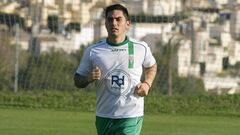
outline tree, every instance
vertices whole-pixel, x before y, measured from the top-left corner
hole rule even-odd
[[[10,40],[8,32],[1,32],[0,43],[0,90],[7,90],[11,89],[13,83],[12,79],[13,71],[13,63],[12,63],[14,56],[14,50],[10,45]]]
[[[169,48],[172,47],[166,44],[159,43],[158,48],[159,49],[161,50],[160,53],[155,53],[154,55],[156,59],[158,65],[158,69],[157,73],[156,78],[152,87],[153,89],[153,91],[160,91],[160,93],[169,95],[169,86],[170,88],[172,93],[170,94],[175,95],[173,94],[188,95],[199,94],[204,93],[205,90],[204,89],[203,81],[199,79],[195,78],[191,76],[185,78],[181,77],[178,76],[177,71],[178,70],[174,69],[171,63],[171,57],[175,56],[177,55],[173,55],[177,52],[178,47],[177,45],[173,46],[175,47]],[[170,84],[169,82],[170,80]]]
[[[28,65],[20,69],[20,80],[19,85],[21,89],[30,90],[40,90],[44,89],[51,90],[71,90],[76,89],[73,82],[73,77],[80,60],[82,55],[83,55],[84,47],[82,46],[79,50],[73,53],[69,54],[63,51],[59,50],[55,50],[53,49],[46,53],[42,53],[39,57],[34,57],[33,55],[29,54],[28,59]]]

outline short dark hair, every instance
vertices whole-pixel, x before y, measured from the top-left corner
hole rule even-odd
[[[121,10],[123,13],[126,19],[129,20],[129,14],[127,8],[120,4],[115,4],[111,5],[105,8],[105,18],[106,18],[108,13],[114,10]]]

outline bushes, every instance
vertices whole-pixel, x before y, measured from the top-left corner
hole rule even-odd
[[[71,90],[75,89],[75,87],[73,81],[73,76],[78,63],[77,59],[72,56],[60,51],[52,51],[51,53],[47,53],[43,54],[37,58],[30,56],[28,59],[27,66],[20,69],[19,76],[19,89],[28,90],[34,90],[41,89],[41,90],[45,89],[50,90],[54,89],[61,90]]]
[[[11,89],[13,85],[11,85],[13,82],[13,80],[11,80],[13,74],[14,74],[13,70],[14,64],[13,66],[12,62],[14,59],[15,54],[14,49],[11,45],[10,47],[10,37],[9,39],[10,33],[6,32],[0,32],[0,65],[0,90],[4,90]]]
[[[240,99],[240,95],[223,95],[219,96],[215,95],[206,95],[186,96],[174,96],[170,97],[166,96],[161,96],[153,95],[155,96],[150,96],[146,98],[145,103],[145,110],[146,112],[155,113],[167,113],[173,114],[175,113],[180,114],[184,114],[211,115],[236,115],[240,116],[240,104],[239,106]]]
[[[0,107],[9,107],[30,108],[35,108],[40,109],[44,108],[51,109],[75,110],[87,111],[91,111],[91,112],[95,110],[95,95],[91,93],[74,91],[68,92],[64,91],[60,92],[51,90],[53,91],[26,91],[17,93],[5,92],[1,92],[0,95]]]
[[[209,95],[187,96],[172,96],[172,97],[155,94],[152,94],[145,98],[145,113],[153,113],[160,114],[158,113],[176,114],[199,115],[235,115],[240,116],[240,95],[225,95],[219,96]],[[95,111],[95,92],[75,91],[56,91],[50,90],[52,91],[32,91],[15,93],[9,92],[0,92],[0,107],[7,107],[30,108],[34,108],[41,109],[45,108],[50,109],[76,110],[82,111],[93,112]]]

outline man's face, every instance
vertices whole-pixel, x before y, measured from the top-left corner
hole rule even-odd
[[[130,26],[130,21],[126,20],[126,19],[122,11],[120,10],[114,10],[110,12],[109,11],[106,17],[105,25],[108,33],[109,38],[110,37],[114,37],[112,38],[118,37],[125,36],[126,33]]]

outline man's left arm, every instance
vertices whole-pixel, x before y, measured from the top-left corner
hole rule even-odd
[[[154,64],[154,65],[148,68],[145,68],[144,71],[145,77],[144,81],[136,86],[135,90],[135,94],[137,94],[137,95],[142,97],[147,96],[151,87],[157,72],[157,64]]]

